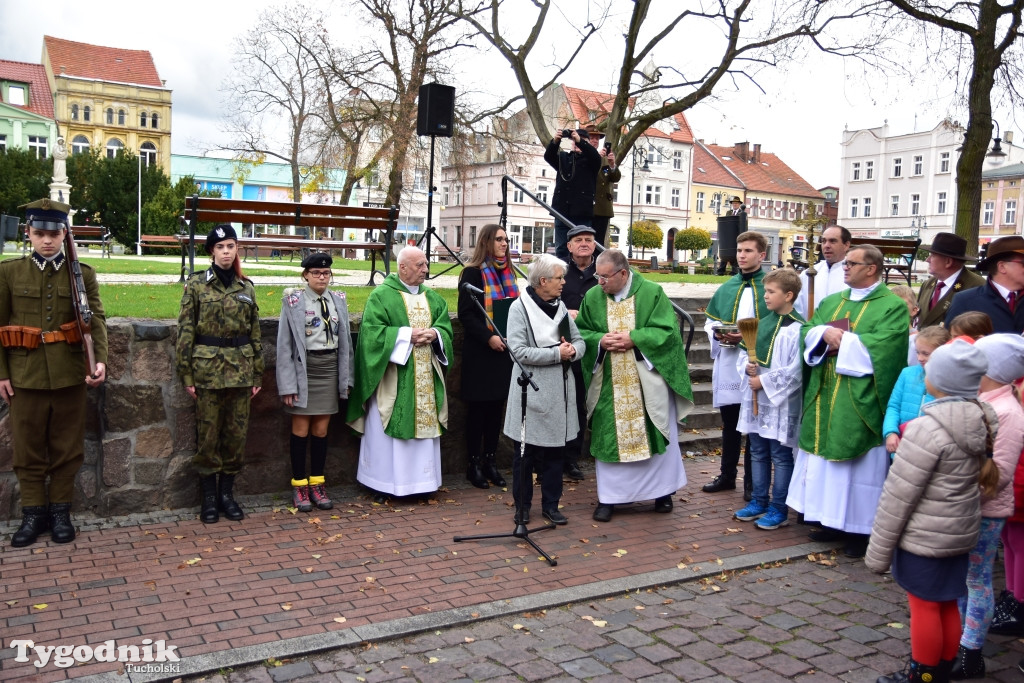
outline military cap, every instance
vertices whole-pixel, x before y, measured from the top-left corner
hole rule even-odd
[[[331,267],[333,260],[330,254],[322,252],[315,252],[304,258],[300,266],[305,270],[316,268],[322,269]]]
[[[217,226],[207,235],[205,247],[208,253],[212,253],[214,246],[221,241],[229,240],[237,240],[237,234],[233,227],[229,224],[222,224]]]
[[[17,207],[26,211],[26,222],[30,224],[37,229],[46,230],[58,230],[66,228],[68,223],[68,215],[71,209],[70,205],[50,199],[45,198]]]

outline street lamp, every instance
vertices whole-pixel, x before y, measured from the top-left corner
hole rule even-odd
[[[993,120],[993,123],[996,128],[996,135],[994,138],[994,143],[992,149],[985,155],[990,159],[993,164],[1000,164],[1007,155],[1001,148],[1001,134],[1000,127],[997,121]]]
[[[651,173],[651,171],[648,161],[646,151],[641,148],[634,148],[632,155],[632,167],[631,184],[636,186],[636,195],[640,192],[640,184],[636,182],[638,176],[642,179]],[[627,237],[628,253],[627,257],[631,259],[633,256],[632,246],[634,202],[634,193],[631,187],[630,218]],[[643,166],[638,169],[638,157],[643,157]]]
[[[927,229],[927,219],[917,214],[912,220],[910,226],[913,237],[920,237],[922,232]]]

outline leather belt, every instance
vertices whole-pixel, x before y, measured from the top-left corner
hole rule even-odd
[[[76,321],[62,324],[58,330],[44,331],[40,328],[27,326],[11,325],[0,327],[0,345],[9,348],[17,348],[21,347],[32,350],[38,347],[41,342],[45,344],[65,342],[69,344],[78,344],[82,342],[82,337]]]
[[[199,345],[219,347],[240,347],[250,344],[250,337],[246,335],[231,337],[219,337],[207,335],[196,335],[195,339],[195,343]]]
[[[307,355],[332,355],[337,354],[337,349],[319,349],[317,350],[311,350],[307,351]]]

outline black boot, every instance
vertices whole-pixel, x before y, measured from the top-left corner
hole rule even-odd
[[[70,515],[71,503],[51,503],[49,506],[49,521],[51,532],[51,539],[56,543],[71,543],[75,538],[76,533],[71,521]]]
[[[483,489],[488,489],[489,485],[482,469],[482,457],[479,455],[469,455],[468,460],[466,476],[467,480],[475,487]]]
[[[490,482],[499,487],[506,487],[506,481],[496,466],[496,456],[494,452],[483,455],[482,460],[482,473]]]
[[[929,666],[923,665],[911,659],[908,667],[903,671],[894,673],[888,676],[882,676],[876,679],[876,683],[942,683],[949,679],[942,676],[943,666],[943,662],[936,666]]]
[[[22,508],[22,521],[19,528],[11,538],[11,547],[24,547],[34,544],[38,536],[48,530],[48,518],[46,506],[29,506]]]
[[[220,510],[226,518],[232,521],[241,521],[244,517],[243,512],[233,497],[233,487],[236,475],[220,473],[219,477],[218,488],[218,506]]]
[[[579,445],[578,440],[574,440],[566,445],[563,457],[563,470],[564,476],[575,481],[581,481],[585,478],[578,465],[579,451]]]
[[[205,524],[215,523],[219,521],[219,515],[217,505],[217,479],[215,473],[201,478],[202,492],[202,498],[200,516],[200,520]]]
[[[985,678],[985,664],[981,649],[968,649],[961,644],[949,675],[949,680],[963,680],[981,678]]]
[[[1004,635],[1024,635],[1024,606],[1016,600],[1012,593],[1006,592],[1006,596],[1002,597],[995,608],[994,616],[989,628],[989,633]]]

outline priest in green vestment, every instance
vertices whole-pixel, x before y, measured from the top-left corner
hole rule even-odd
[[[587,345],[582,364],[587,393],[587,416],[592,428],[590,452],[596,460],[598,502],[593,519],[607,523],[616,504],[655,499],[655,511],[669,513],[673,507],[672,495],[687,482],[678,445],[678,428],[694,405],[683,341],[675,313],[662,288],[629,270],[627,258],[617,249],[606,250],[597,259],[596,272],[599,286],[587,291],[575,322]]]
[[[359,328],[354,357],[354,386],[350,395],[347,412],[348,424],[362,435],[357,476],[359,482],[376,491],[381,500],[387,495],[403,496],[436,491],[441,486],[440,436],[447,427],[448,409],[444,369],[451,357],[453,332],[445,299],[423,284],[428,271],[427,258],[417,247],[405,247],[398,256],[398,274],[391,274],[369,295]]]
[[[910,321],[907,305],[882,282],[883,256],[874,246],[852,247],[844,260],[845,280],[850,288],[824,298],[802,330],[805,362],[810,368],[805,374],[801,433],[788,500],[790,506],[826,528],[811,532],[812,540],[830,541],[843,540],[848,557],[863,557],[889,463],[882,432],[883,415],[891,392],[902,369],[906,366]]]

